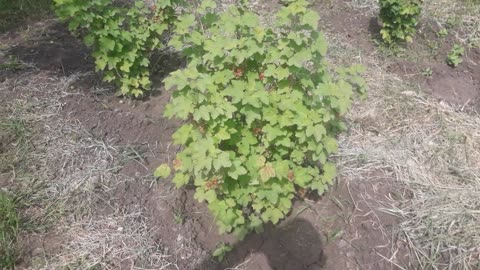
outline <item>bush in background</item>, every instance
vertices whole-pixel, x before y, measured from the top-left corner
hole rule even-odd
[[[383,40],[388,44],[396,43],[400,41],[404,41],[411,42],[415,33],[421,11],[422,0],[379,0],[380,12],[379,16],[383,26],[381,33]]]
[[[111,0],[93,0],[89,1],[79,0],[55,0],[55,11],[61,19],[68,22],[70,30],[83,37],[85,44],[92,48],[97,71],[104,71],[104,81],[113,82],[119,87],[121,95],[139,97],[151,88],[150,71],[150,56],[153,51],[163,48],[162,37],[169,28],[174,17],[173,2],[169,0],[157,1],[156,5],[146,6],[143,1],[136,1],[132,6],[119,6]]]

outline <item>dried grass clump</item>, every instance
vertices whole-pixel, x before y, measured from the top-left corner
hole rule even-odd
[[[175,258],[162,248],[162,243],[155,240],[155,231],[148,229],[142,213],[144,209],[139,205],[129,205],[128,209],[118,208],[113,201],[117,200],[115,190],[118,185],[134,180],[120,173],[122,162],[126,158],[123,149],[127,146],[119,146],[90,134],[78,121],[72,120],[62,112],[65,98],[69,96],[82,94],[70,89],[71,83],[79,79],[80,75],[59,78],[49,73],[33,69],[8,79],[0,84],[0,93],[11,93],[16,95],[6,105],[8,114],[7,118],[24,124],[28,129],[28,136],[15,149],[22,149],[22,166],[14,166],[5,176],[10,179],[6,188],[17,198],[19,211],[23,221],[22,229],[19,233],[19,239],[39,238],[52,235],[59,239],[55,250],[40,250],[32,259],[32,267],[36,269],[178,269]],[[108,209],[106,215],[99,213],[98,209]]]
[[[340,142],[341,150],[337,158],[343,175],[351,181],[359,181],[370,172],[382,171],[393,178],[392,185],[399,187],[400,193],[386,199],[391,202],[380,209],[400,217],[401,221],[398,228],[399,236],[407,242],[417,262],[418,269],[478,269],[480,260],[480,115],[463,107],[451,106],[422,95],[420,89],[384,70],[380,61],[371,56],[366,58],[349,45],[332,37],[332,57],[337,61],[363,62],[368,68],[366,75],[369,85],[368,98],[356,104],[349,115],[350,131]]]

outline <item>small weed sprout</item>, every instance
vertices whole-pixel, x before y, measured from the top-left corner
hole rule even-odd
[[[464,55],[464,51],[465,51],[464,47],[461,46],[457,44],[455,44],[449,53],[448,53],[446,61],[448,65],[452,67],[456,67],[463,62],[462,56]]]

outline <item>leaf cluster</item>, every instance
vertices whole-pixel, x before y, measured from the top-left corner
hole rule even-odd
[[[85,44],[92,48],[97,71],[104,71],[104,80],[108,82],[114,82],[120,89],[122,95],[138,97],[151,88],[150,73],[150,55],[153,50],[162,47],[162,36],[168,29],[174,17],[173,1],[169,0],[157,1],[156,5],[147,7],[143,1],[136,1],[132,6],[120,6],[112,0],[54,0],[56,14],[63,20],[68,21],[70,30],[82,36]]]
[[[462,56],[464,55],[465,51],[464,47],[461,46],[457,44],[455,44],[451,50],[449,52],[446,60],[448,65],[452,67],[456,67],[463,62]]]
[[[346,129],[342,118],[349,109],[355,92],[363,93],[365,84],[359,74],[362,70],[361,66],[333,70],[326,61],[327,43],[323,34],[316,30],[320,15],[308,8],[307,0],[288,2],[275,16],[275,25],[262,27],[259,16],[242,5],[232,6],[225,12],[217,13],[215,1],[204,1],[192,11],[179,16],[174,35],[170,44],[183,52],[188,60],[186,68],[174,72],[164,81],[166,88],[173,91],[171,102],[166,106],[165,115],[170,118],[174,117],[186,121],[173,135],[174,143],[184,146],[171,165],[175,172],[173,181],[178,188],[191,183],[196,187],[195,198],[207,202],[221,233],[234,232],[240,239],[251,230],[261,231],[263,224],[269,222],[276,224],[289,213],[295,196],[302,196],[308,189],[323,195],[336,176],[336,166],[328,160],[329,155],[338,152],[337,134]],[[156,175],[164,177],[170,174],[170,169],[163,165],[156,171]]]
[[[383,25],[381,32],[382,37],[385,43],[390,44],[396,43],[403,41],[412,42],[414,33],[415,34],[418,21],[422,8],[422,0],[379,0],[380,10],[379,17]]]

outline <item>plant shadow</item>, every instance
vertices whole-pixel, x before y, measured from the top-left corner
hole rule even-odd
[[[372,39],[378,42],[382,42],[383,40],[382,41],[381,31],[382,27],[380,24],[377,16],[373,16],[375,17],[370,18],[368,25],[368,30]]]
[[[65,26],[59,23],[51,23],[43,27],[39,26],[38,27],[28,38],[20,38],[17,43],[6,51],[6,55],[21,61],[36,69],[59,73],[67,76],[79,72],[86,72],[94,70],[94,63],[90,56],[90,51],[76,38],[67,30]]]
[[[327,259],[323,252],[323,241],[317,229],[307,220],[300,218],[295,218],[276,227],[270,225],[266,227],[263,233],[257,234],[251,234],[242,241],[236,244],[231,252],[227,253],[222,263],[213,257],[208,258],[198,267],[194,270],[212,270],[235,269],[264,270],[318,270],[322,269]]]

